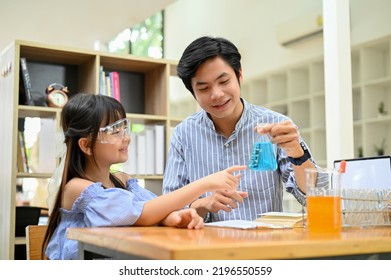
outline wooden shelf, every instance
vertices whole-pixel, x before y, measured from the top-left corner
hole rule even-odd
[[[36,178],[47,179],[51,177],[52,175],[52,173],[32,173],[18,172],[16,176],[18,177],[16,178]]]
[[[46,107],[45,101],[39,106],[19,105],[19,57],[25,57],[27,61],[33,92],[39,93],[45,97],[45,91],[48,85],[54,82],[68,86],[70,96],[80,92],[98,94],[99,90],[99,73],[101,66],[106,71],[119,71],[121,94],[121,102],[124,106],[128,117],[132,123],[140,125],[164,125],[164,159],[168,148],[168,137],[171,123],[169,113],[170,109],[169,98],[170,81],[176,74],[175,67],[177,62],[167,60],[138,57],[131,55],[122,55],[50,45],[17,40],[1,54],[1,69],[11,66],[10,72],[0,77],[1,89],[1,96],[5,97],[0,104],[1,119],[6,120],[0,139],[0,146],[2,158],[0,165],[3,174],[0,179],[1,186],[6,186],[0,190],[1,195],[7,203],[1,205],[1,210],[3,217],[0,224],[2,240],[6,240],[0,250],[0,259],[14,259],[14,244],[25,244],[18,238],[14,239],[16,182],[34,180],[39,184],[46,184],[43,188],[47,188],[47,181],[58,163],[56,159],[57,147],[53,148],[53,143],[57,141],[57,136],[61,134],[60,129],[60,121],[61,109]],[[35,161],[30,168],[35,172],[18,172],[15,167],[17,166],[17,156],[20,151],[17,146],[19,140],[18,133],[27,118],[39,118],[41,125],[36,134],[37,141],[45,141],[50,144],[53,151],[49,154],[50,160],[54,162],[53,167],[45,161],[41,165],[51,170],[41,170],[37,166],[42,155],[40,151],[30,151],[30,157]],[[140,175],[135,174],[136,178],[146,180],[146,187],[153,185],[153,191],[158,191],[164,177],[160,174]],[[44,121],[54,122],[53,131],[47,132],[47,126],[42,125]]]

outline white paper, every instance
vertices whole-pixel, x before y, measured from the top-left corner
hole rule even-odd
[[[260,222],[244,220],[228,220],[224,221],[214,222],[209,223],[205,223],[205,226],[226,227],[242,229],[247,229],[268,228],[285,228],[282,226],[269,224]]]

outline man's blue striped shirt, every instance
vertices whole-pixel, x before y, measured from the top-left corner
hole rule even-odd
[[[176,126],[172,134],[163,182],[163,193],[171,192],[191,182],[234,165],[248,165],[253,145],[259,136],[254,130],[255,126],[259,123],[278,123],[289,119],[288,117],[268,109],[256,106],[242,99],[244,107],[243,113],[232,134],[228,139],[216,131],[213,123],[206,112],[202,110],[190,116]],[[233,219],[254,220],[259,214],[271,211],[283,211],[282,206],[284,184],[287,191],[293,194],[300,203],[305,204],[305,196],[299,189],[296,183],[292,165],[287,159],[286,153],[274,144],[276,150],[278,167],[276,171],[255,171],[248,169],[241,171],[242,176],[237,190],[248,192],[248,196],[240,206],[230,212],[220,211],[216,213],[210,213],[206,220],[208,222]]]

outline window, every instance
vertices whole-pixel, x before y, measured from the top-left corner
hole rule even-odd
[[[147,56],[155,58],[161,58],[164,56],[163,51],[163,34],[164,12],[160,11],[141,23],[134,26],[134,27],[126,29],[117,35],[115,39],[109,43],[109,51],[115,53],[132,54],[142,56]]]

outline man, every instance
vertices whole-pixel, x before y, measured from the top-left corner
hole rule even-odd
[[[299,134],[297,127],[288,117],[267,109],[249,103],[240,97],[240,87],[242,80],[241,56],[235,45],[223,38],[201,37],[192,42],[185,50],[177,67],[178,76],[197,101],[202,110],[188,117],[175,128],[171,140],[163,184],[163,193],[168,193],[202,177],[233,165],[248,165],[253,145],[260,134],[269,134],[276,148],[277,171],[254,171],[250,169],[241,172],[241,179],[237,191],[209,193],[191,203],[190,207],[195,208],[200,215],[205,217],[206,222],[234,219],[255,220],[259,214],[271,211],[282,211],[284,183],[287,191],[293,194],[300,203],[305,204],[305,168],[313,168],[314,164],[307,146]],[[268,123],[264,126],[257,128],[258,123]]]

